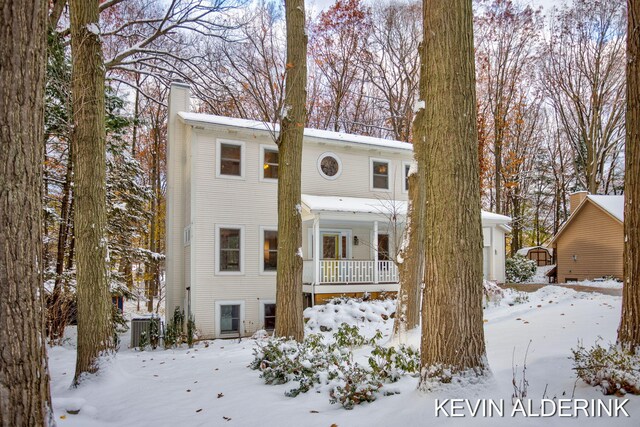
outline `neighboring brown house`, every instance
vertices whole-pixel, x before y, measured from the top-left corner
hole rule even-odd
[[[555,270],[557,283],[561,283],[582,280],[589,280],[609,276],[622,279],[623,273],[623,224],[624,196],[589,195],[586,191],[571,194],[570,199],[571,214],[554,237],[550,244],[554,251],[557,266]]]

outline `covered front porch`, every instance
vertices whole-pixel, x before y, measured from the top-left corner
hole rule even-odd
[[[303,291],[313,296],[317,294],[342,294],[372,292],[393,292],[398,290],[398,269],[394,261],[402,235],[406,202],[384,201],[373,199],[342,197],[302,195],[303,207]]]

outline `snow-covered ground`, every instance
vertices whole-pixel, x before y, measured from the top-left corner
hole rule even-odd
[[[595,288],[610,289],[623,289],[623,283],[614,279],[608,279],[606,280],[589,280],[574,282],[571,283],[571,285],[587,287]]]
[[[546,275],[547,272],[552,269],[556,265],[551,265],[547,266],[538,266],[535,275],[529,280],[524,283],[530,284],[545,284],[549,283],[549,279]]]
[[[424,393],[416,390],[418,378],[405,377],[398,382],[382,387],[400,394],[379,397],[375,402],[358,406],[350,411],[329,403],[328,394],[310,391],[295,398],[283,396],[292,384],[275,386],[265,385],[258,372],[249,369],[254,343],[252,339],[201,342],[193,349],[160,350],[140,352],[126,347],[128,336],[123,336],[122,348],[99,377],[88,380],[78,389],[69,389],[75,366],[75,351],[72,344],[49,349],[49,355],[54,408],[58,426],[288,426],[382,426],[391,425],[414,426],[467,424],[477,426],[547,425],[640,426],[640,396],[624,396],[630,400],[624,407],[631,417],[608,418],[562,417],[537,418],[511,417],[513,366],[517,364],[517,380],[521,378],[525,354],[528,397],[537,402],[542,398],[620,399],[603,395],[596,389],[576,380],[569,355],[580,339],[587,347],[601,337],[605,344],[614,340],[619,320],[621,298],[597,293],[584,293],[556,286],[548,286],[528,295],[528,300],[510,290],[500,303],[490,303],[485,312],[485,330],[488,359],[493,376],[475,385],[448,385],[436,392]],[[305,313],[310,319],[307,324],[314,332],[334,327],[341,321],[359,325],[364,335],[370,336],[379,328],[387,337],[392,328],[393,303],[388,302],[354,303],[344,302],[336,305],[319,306]],[[479,416],[459,418],[435,416],[435,400],[448,398],[504,400],[506,409],[503,417],[488,418]],[[356,361],[366,361],[367,347],[355,352]],[[412,345],[419,345],[419,333],[411,333],[407,338]],[[78,410],[80,414],[72,415],[67,410]]]
[[[600,279],[598,280],[588,280],[568,283],[568,285],[579,287],[585,287],[607,289],[623,289],[623,283],[614,279]],[[536,274],[529,280],[524,283],[526,284],[547,284],[548,280],[546,273],[556,266],[552,265],[549,266],[545,266],[537,267]]]

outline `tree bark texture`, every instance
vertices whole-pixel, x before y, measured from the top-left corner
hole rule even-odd
[[[618,341],[624,346],[636,351],[640,351],[640,0],[628,0],[627,65],[627,101],[626,122],[625,183],[624,231],[625,235],[624,262],[624,277],[623,298],[621,322],[618,332]]]
[[[47,2],[42,0],[0,0],[0,426],[12,427],[54,425],[51,403],[46,353],[45,324],[42,278],[42,244],[41,240],[42,210],[41,193],[44,129],[44,96],[46,53]]]
[[[76,369],[74,380],[76,386],[84,373],[95,373],[98,369],[98,358],[113,350],[113,338],[112,307],[108,278],[108,256],[106,234],[106,179],[104,69],[101,45],[98,32],[98,0],[70,0],[72,64],[73,131],[72,136],[75,183],[74,193],[75,197],[74,228],[76,243],[78,326],[78,339]]]
[[[424,180],[425,174],[419,170],[409,176],[409,198],[405,237],[406,247],[404,243],[400,251],[402,261],[399,266],[400,287],[398,293],[396,315],[394,325],[393,336],[401,340],[407,331],[419,327],[420,317],[420,297],[424,274],[424,213],[425,201]],[[417,144],[418,138],[414,138],[414,151],[418,149]]]
[[[276,303],[276,335],[283,337],[289,337],[301,342],[304,336],[302,286],[302,269],[303,265],[302,252],[301,187],[301,170],[304,127],[306,122],[307,38],[305,31],[305,9],[303,0],[285,0],[287,42],[286,77],[285,84],[285,110],[281,121],[280,132],[277,142],[279,150],[278,199],[278,249]]]
[[[472,0],[424,0],[424,65],[421,84],[425,89],[425,107],[422,125],[426,143],[423,150],[419,150],[419,165],[426,173],[425,220],[425,288],[423,294],[421,356],[422,371],[421,386],[426,388],[431,378],[447,382],[448,371],[453,374],[473,369],[478,376],[486,369],[482,305],[482,245],[478,150],[472,16]]]

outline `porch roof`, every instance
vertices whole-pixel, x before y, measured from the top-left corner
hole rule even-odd
[[[405,216],[407,209],[407,201],[377,199],[335,196],[322,196],[302,194],[301,198],[303,206],[311,213],[331,212],[336,213],[347,213],[376,214],[386,216],[394,214]]]
[[[320,196],[316,195],[302,194],[301,199],[304,210],[313,215],[318,214],[334,214],[343,216],[350,214],[359,214],[358,217],[370,218],[375,216],[387,218],[396,215],[403,217],[406,216],[408,201],[385,199],[378,199],[336,196]],[[506,216],[482,210],[481,215],[483,222],[495,224],[507,224],[511,222],[511,218]]]

